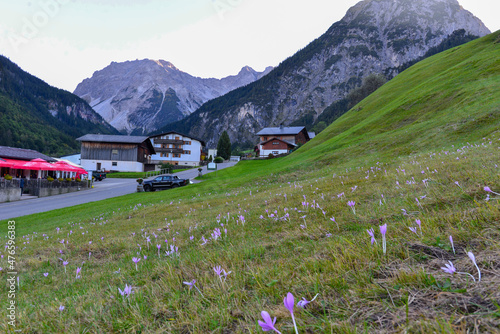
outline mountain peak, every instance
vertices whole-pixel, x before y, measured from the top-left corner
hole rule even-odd
[[[252,73],[256,72],[253,68],[247,65],[243,67],[242,68],[240,71],[240,73],[245,71],[248,72],[254,72]]]
[[[175,67],[176,66],[172,63],[168,61],[162,60],[163,59],[155,60],[151,59],[151,61],[155,62],[157,64],[162,67],[166,69],[171,69],[179,71],[179,69]]]
[[[364,0],[350,8],[342,20],[333,24],[327,32],[294,55],[283,61],[272,75],[233,92],[203,105],[195,113],[172,126],[204,139],[210,145],[215,145],[219,134],[226,129],[232,142],[251,143],[255,141],[254,133],[269,124],[294,123],[310,126],[328,109],[328,115],[339,115],[349,105],[345,102],[350,91],[361,85],[364,78],[371,74],[381,74],[390,79],[399,73],[406,66],[426,56],[429,51],[463,43],[469,40],[486,35],[490,32],[479,19],[461,7],[456,0]],[[461,32],[463,38],[453,38],[455,32]]]

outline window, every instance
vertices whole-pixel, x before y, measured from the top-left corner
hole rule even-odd
[[[279,142],[274,142],[271,144],[275,145],[279,145]]]
[[[161,152],[160,157],[168,157],[169,156],[168,153],[162,153]]]
[[[161,148],[165,149],[163,148],[166,148],[166,146],[167,145],[163,144],[162,143]]]
[[[179,140],[180,139],[177,135],[175,138],[175,140]]]
[[[184,145],[191,145],[191,141],[184,141]]]
[[[191,151],[183,151],[183,154],[187,154],[190,155],[191,153]]]
[[[180,158],[181,156],[181,154],[176,153],[172,156],[175,158]]]
[[[277,151],[273,151],[272,153],[273,155],[277,155],[280,153]]]
[[[117,166],[117,162],[112,162],[112,166]]]

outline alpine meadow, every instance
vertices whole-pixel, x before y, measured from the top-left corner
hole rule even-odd
[[[200,177],[200,183],[164,192],[139,193],[16,219],[18,287],[18,331],[29,333],[259,333],[263,330],[288,333],[500,333],[500,164],[500,31],[427,58],[402,72],[348,111],[305,145],[286,157],[266,160],[241,161],[234,167]],[[7,250],[1,247],[0,277],[7,277]],[[13,332],[6,322],[0,322],[0,332]],[[9,287],[2,283],[0,293],[6,297]],[[0,316],[7,318],[7,308],[0,309]],[[2,221],[2,229],[7,230],[8,221]]]

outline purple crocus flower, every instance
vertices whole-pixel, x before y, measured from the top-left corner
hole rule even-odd
[[[80,273],[82,268],[81,267],[77,267],[76,274],[76,279],[80,278],[79,272]]]
[[[338,229],[339,231],[339,227],[338,222],[337,223],[335,217],[331,217],[330,219],[331,221],[336,223]]]
[[[350,208],[351,206],[351,210],[352,208],[354,215],[355,213],[355,201],[348,201],[348,203],[347,203]]]
[[[454,274],[456,271],[456,269],[451,261],[447,261],[450,263],[446,264],[445,263],[445,267],[441,267],[441,269],[447,273],[452,274]]]
[[[420,233],[421,231],[421,236],[423,236],[422,230],[421,227],[421,221],[418,219],[416,219],[416,222],[419,227]]]
[[[124,297],[128,297],[132,292],[132,287],[127,285],[126,283],[124,290],[122,291],[119,287],[118,289],[120,294]]]
[[[367,230],[367,232],[371,237],[371,243],[372,245],[377,242],[376,241],[376,240],[374,236],[374,231],[372,227],[371,229]]]
[[[137,265],[137,263],[142,259],[134,257],[133,256],[132,260],[135,264],[136,268],[136,272],[138,270]]]
[[[409,227],[410,231],[411,231],[416,234],[417,234],[418,236],[417,231],[416,227]]]
[[[201,291],[200,291],[196,285],[195,286],[196,280],[194,279],[190,282],[185,282],[184,280],[183,284],[188,285],[190,290],[193,287],[200,293],[203,298],[205,298]]]
[[[380,231],[381,235],[382,233],[383,248],[383,252],[385,255],[386,251],[386,240],[387,224],[385,224],[380,226],[379,225]]]
[[[296,323],[293,312],[294,304],[294,297],[292,293],[288,292],[286,297],[284,299],[284,305],[291,314],[295,330],[296,333],[298,334]]]
[[[59,311],[62,312],[65,308],[65,306],[61,305],[60,304]]]
[[[44,273],[42,274],[46,277],[48,277],[49,273]]]
[[[482,281],[481,280],[481,272],[476,262],[475,257],[473,253],[469,251],[467,254],[468,256],[471,260],[475,266],[478,272],[478,282]]]
[[[490,187],[486,186],[482,189],[484,189],[484,191],[489,192],[496,195],[500,195],[500,194],[492,191]]]
[[[451,261],[448,261],[448,264],[445,264],[445,267],[441,267],[442,270],[452,275],[456,273],[457,274],[461,274],[470,276],[473,280],[474,282],[476,281],[474,277],[470,273],[462,272],[458,272]]]
[[[223,269],[222,268],[221,266],[217,266],[213,267],[213,269],[218,276],[220,277]]]
[[[261,327],[263,331],[274,331],[277,333],[281,334],[274,326],[276,322],[276,316],[272,321],[268,312],[262,310],[261,315],[264,321],[259,320],[258,323]]]
[[[308,301],[303,297],[302,300],[298,301],[297,304],[298,307],[305,308],[307,304],[311,303],[312,302],[316,299],[319,294],[316,294],[314,298],[312,300]]]

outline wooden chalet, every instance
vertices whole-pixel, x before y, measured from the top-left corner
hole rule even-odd
[[[99,135],[101,134],[88,134],[77,139],[81,144],[81,164],[86,170],[101,171],[140,172],[154,170],[156,166],[151,163],[151,156],[156,153],[154,148],[150,140],[147,136]]]
[[[273,127],[265,128],[258,132],[256,136],[259,136],[260,142],[255,148],[258,157],[267,157],[271,154],[275,156],[289,153],[300,144],[304,144],[310,140],[314,133],[308,132],[304,126],[292,127],[285,127],[282,125],[279,127]]]

